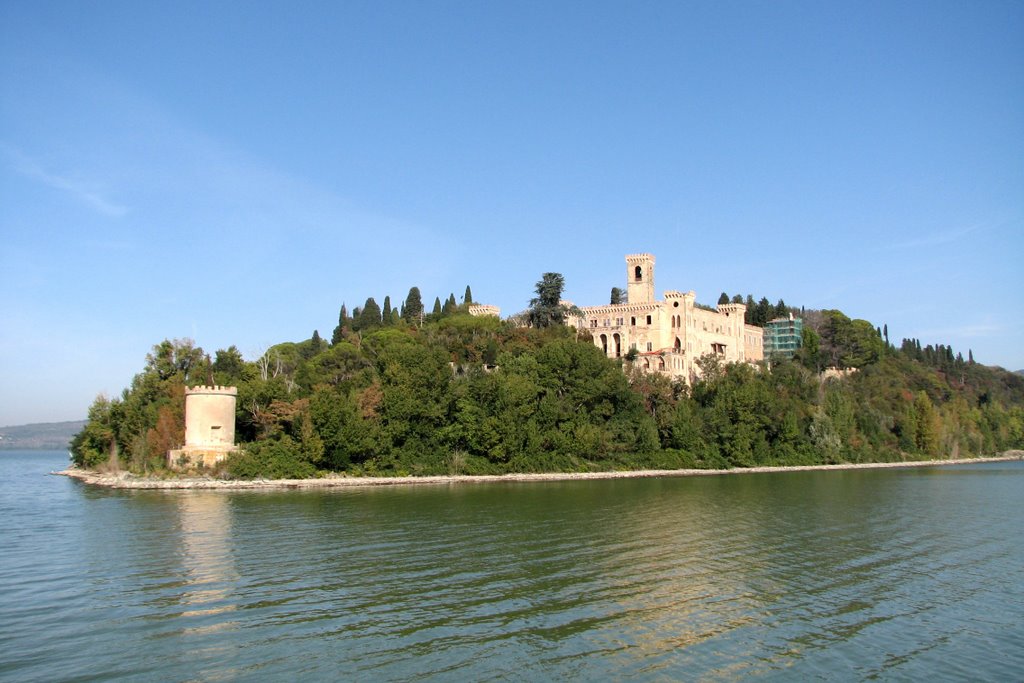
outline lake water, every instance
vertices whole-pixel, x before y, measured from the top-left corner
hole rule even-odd
[[[120,491],[95,488],[46,473],[66,465],[65,453],[0,452],[0,679],[16,681],[95,680],[227,681],[238,680],[734,680],[741,677],[769,680],[1024,680],[1024,462],[899,470],[809,472],[717,477],[489,484],[288,492]]]

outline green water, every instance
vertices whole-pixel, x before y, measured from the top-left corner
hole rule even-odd
[[[23,681],[84,680],[732,680],[751,677],[773,680],[1021,680],[1024,671],[1024,464],[1020,462],[903,470],[841,471],[676,479],[618,480],[283,492],[126,492],[93,488],[45,473],[63,466],[66,453],[0,453],[0,679]]]

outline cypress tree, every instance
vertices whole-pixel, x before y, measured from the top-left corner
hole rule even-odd
[[[451,292],[449,297],[446,301],[444,305],[442,310],[442,314],[446,316],[454,313],[457,308],[457,304],[453,293]]]
[[[375,301],[373,297],[368,297],[359,316],[359,330],[366,330],[381,326],[381,311],[379,306]]]
[[[442,310],[440,299],[436,296],[432,312],[432,315],[437,316],[441,316]]]
[[[416,286],[411,287],[403,305],[402,317],[408,323],[415,324],[419,323],[423,314],[423,306],[420,291]]]
[[[718,302],[718,305],[728,304],[730,300],[728,295],[725,291],[721,292]]]
[[[392,309],[389,295],[386,295],[385,298],[382,313],[382,325],[389,325],[391,321],[391,315]]]
[[[342,340],[344,327],[348,324],[348,316],[345,304],[343,303],[340,310],[338,324],[335,328],[332,335],[331,344],[336,344]]]
[[[467,284],[464,296],[464,304],[468,305],[473,303],[471,288]]]
[[[743,304],[744,302],[743,298],[741,294],[737,294],[732,297],[731,302],[731,303],[736,304]]]

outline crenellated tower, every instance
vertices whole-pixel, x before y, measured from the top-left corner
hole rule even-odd
[[[627,295],[629,304],[643,304],[655,302],[654,291],[654,273],[655,257],[650,253],[631,254],[625,257],[627,265]]]
[[[197,386],[185,389],[185,424],[184,447],[179,450],[173,450],[168,453],[168,464],[171,468],[184,469],[197,465],[209,467],[226,458],[228,454],[235,450],[235,414],[238,388],[225,386]]]

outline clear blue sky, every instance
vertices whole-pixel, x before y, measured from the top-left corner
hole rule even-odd
[[[612,286],[624,285],[626,253],[649,251],[657,256],[656,289],[695,290],[701,302],[715,303],[721,290],[818,308],[834,308],[889,328],[891,338],[950,344],[981,362],[1024,369],[1024,3],[1018,2],[266,2],[58,2],[10,0],[0,8],[0,425],[82,418],[97,392],[118,395],[162,338],[190,337],[210,352],[235,343],[249,358],[273,343],[331,334],[340,307],[390,295],[396,305],[415,284],[428,304],[471,285],[476,300],[500,305],[506,315],[525,308],[541,272],[564,273],[567,297],[581,305],[604,303]]]

